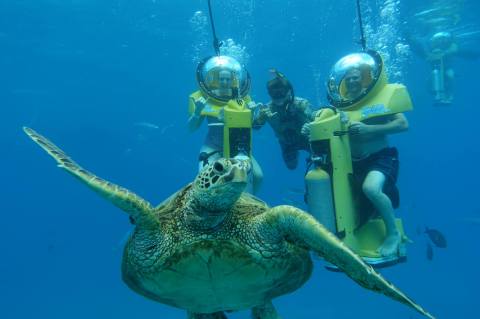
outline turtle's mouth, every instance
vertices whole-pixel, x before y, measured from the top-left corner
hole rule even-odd
[[[233,167],[230,172],[226,175],[224,177],[224,181],[230,183],[247,183],[247,175],[245,170],[235,167]]]

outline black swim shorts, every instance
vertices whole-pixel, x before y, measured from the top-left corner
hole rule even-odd
[[[382,172],[389,180],[389,182],[396,183],[398,176],[399,167],[398,152],[396,148],[385,148],[377,152],[372,154],[366,158],[358,161],[353,161],[353,169],[355,176],[361,177],[362,181],[370,171],[374,170]]]
[[[356,181],[361,185],[369,172],[374,170],[379,171],[387,177],[383,188],[384,193],[391,199],[392,203],[395,208],[399,206],[399,197],[398,190],[395,185],[398,177],[399,165],[398,152],[396,148],[392,147],[390,148],[385,148],[359,161],[353,161],[353,172]]]

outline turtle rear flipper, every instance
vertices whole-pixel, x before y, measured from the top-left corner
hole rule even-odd
[[[151,204],[132,192],[124,188],[100,178],[88,171],[84,169],[76,163],[66,154],[59,148],[49,140],[28,127],[24,127],[24,132],[58,162],[58,166],[62,168],[79,179],[92,189],[121,209],[125,211],[134,218],[136,224],[157,224],[158,222],[152,212],[152,208]]]

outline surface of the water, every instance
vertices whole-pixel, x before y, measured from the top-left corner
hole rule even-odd
[[[30,126],[52,139],[78,162],[100,176],[133,190],[153,203],[158,203],[195,177],[197,152],[205,132],[186,133],[187,97],[196,87],[194,72],[198,58],[211,54],[210,31],[196,11],[207,12],[206,1],[48,0],[0,0],[0,178],[1,182],[0,281],[0,318],[185,318],[184,312],[142,298],[127,288],[119,278],[123,238],[131,227],[126,215],[57,168],[52,160],[23,134],[21,126]],[[456,60],[455,103],[450,107],[434,107],[427,87],[428,65],[412,53],[397,50],[391,57],[396,77],[408,85],[416,109],[409,114],[410,130],[391,139],[401,152],[400,186],[403,205],[397,213],[402,217],[408,234],[414,242],[409,248],[409,263],[381,271],[385,276],[439,318],[476,318],[478,314],[480,208],[479,199],[478,83],[479,61]],[[213,1],[218,35],[223,39],[232,38],[245,58],[253,80],[252,95],[255,100],[266,102],[265,83],[269,68],[276,67],[290,78],[298,95],[309,99],[317,106],[325,103],[323,83],[333,63],[345,54],[357,49],[354,1],[326,1],[235,0]],[[313,277],[301,290],[274,301],[283,318],[421,318],[411,309],[359,287],[344,275],[326,272],[318,261]],[[304,164],[292,172],[285,169],[274,134],[267,127],[254,135],[254,151],[265,173],[264,187],[259,196],[273,206],[302,198],[288,190],[303,188]],[[392,2],[395,7],[385,7],[387,1],[369,0],[370,24],[376,37],[392,54],[392,45],[405,44],[404,34],[418,32],[414,24],[405,24],[420,8],[416,1]],[[426,239],[415,230],[426,225],[443,230],[450,244],[446,250],[435,249],[432,262],[425,259]],[[474,30],[479,20],[480,4],[471,0],[467,9],[460,12],[464,20],[458,23]],[[232,314],[231,318],[248,318],[248,312]],[[391,26],[382,34],[374,30],[384,25]],[[479,43],[472,40],[471,48],[480,50]]]

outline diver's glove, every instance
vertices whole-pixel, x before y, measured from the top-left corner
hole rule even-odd
[[[342,123],[343,124],[347,125],[351,122],[350,121],[348,114],[346,112],[340,111],[340,119]]]
[[[306,137],[308,138],[310,136],[311,126],[311,122],[308,122],[304,124],[301,129],[301,134]]]
[[[258,103],[251,101],[247,103],[246,107],[251,111],[252,117],[252,121],[256,121],[254,120],[258,118],[261,109],[264,107],[262,103]]]
[[[260,108],[259,114],[261,117],[268,118],[268,119],[273,117],[278,114],[276,113],[278,112],[272,112],[271,108],[267,106],[264,106]]]
[[[257,103],[253,101],[251,101],[247,103],[247,108],[253,111],[261,108],[262,107],[262,103]]]
[[[224,122],[225,116],[225,110],[223,107],[219,110],[218,115],[217,117],[219,121]]]

